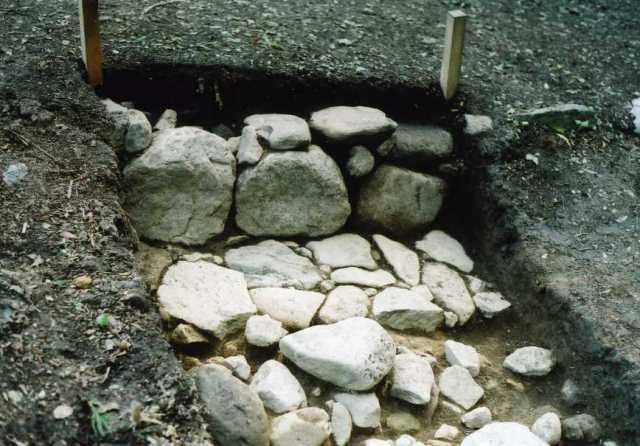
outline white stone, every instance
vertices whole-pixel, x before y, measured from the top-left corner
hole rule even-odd
[[[203,244],[210,238],[223,232],[232,202],[236,168],[234,156],[227,151],[225,141],[218,136],[193,127],[183,127],[154,133],[152,145],[139,157],[127,165],[123,172],[123,185],[126,192],[124,206],[140,236],[148,239],[193,245]]]
[[[229,152],[235,155],[238,152],[240,143],[240,137],[238,136],[237,136],[229,138],[226,142],[226,147]]]
[[[244,272],[249,288],[256,288],[262,286],[283,286],[292,281],[300,283],[300,288],[309,289],[315,288],[322,279],[319,269],[309,260],[302,256],[297,255],[293,250],[282,243],[274,240],[267,240],[255,245],[250,245],[228,250],[225,255],[225,262],[229,268]]]
[[[480,357],[475,348],[452,340],[447,340],[444,344],[444,348],[445,356],[450,365],[458,365],[466,368],[473,377],[478,376],[480,371]]]
[[[542,446],[549,446],[545,442],[536,436],[525,426],[518,423],[510,422],[493,422],[479,430],[466,437],[461,444],[461,446]]]
[[[346,446],[349,442],[351,437],[353,425],[351,415],[345,406],[335,401],[331,401],[327,403],[331,411],[331,424],[332,436],[336,445],[337,446]]]
[[[288,334],[287,330],[283,328],[282,322],[274,319],[267,315],[256,315],[250,317],[247,322],[245,328],[245,336],[249,344],[260,347],[269,347],[279,342],[281,338]]]
[[[479,292],[472,297],[478,311],[482,314],[482,316],[489,319],[506,310],[511,307],[511,303],[504,299],[502,294],[497,292]]]
[[[394,397],[408,402],[413,404],[422,405],[428,404],[431,399],[431,391],[435,381],[434,375],[429,360],[425,358],[412,353],[402,353],[395,356],[392,372],[390,394]]]
[[[371,271],[355,267],[346,267],[348,268],[337,269],[331,273],[331,279],[338,284],[348,284],[359,285],[368,287],[381,288],[395,283],[396,281],[392,274],[382,269]]]
[[[426,263],[423,268],[422,281],[427,285],[434,296],[434,302],[444,309],[453,312],[458,316],[460,325],[464,325],[471,317],[475,311],[475,305],[465,285],[463,280],[457,272],[443,264],[435,263]]]
[[[274,360],[269,360],[262,364],[253,377],[250,386],[259,396],[263,402],[266,408],[277,414],[288,412],[307,405],[306,394],[298,381],[291,373],[288,368],[279,362]]]
[[[251,373],[251,369],[245,357],[241,355],[237,355],[235,356],[231,356],[224,359],[223,363],[230,368],[233,374],[244,381],[247,381],[250,377]]]
[[[376,320],[386,326],[399,330],[414,330],[428,333],[433,331],[441,325],[444,319],[444,313],[442,309],[430,302],[421,295],[412,291],[396,287],[389,287],[376,295],[373,301],[372,312]]]
[[[488,116],[480,115],[464,114],[465,122],[465,126],[464,130],[465,134],[472,136],[483,134],[489,132],[493,129],[493,123],[492,119]]]
[[[467,284],[468,289],[471,294],[474,295],[478,293],[490,290],[492,285],[490,283],[486,282],[479,278],[471,275],[465,275],[464,278]]]
[[[452,328],[456,326],[458,324],[459,320],[458,316],[454,313],[446,311],[444,313],[445,322],[445,326],[448,328]]]
[[[479,429],[490,423],[492,420],[492,414],[490,410],[486,407],[480,407],[464,414],[461,418],[461,423],[467,427],[471,429]]]
[[[400,279],[412,286],[418,286],[420,279],[420,265],[418,255],[413,251],[402,244],[392,240],[382,235],[377,234],[372,236],[374,241],[384,256],[386,260]]]
[[[263,155],[264,151],[258,140],[257,132],[255,127],[248,125],[243,128],[238,147],[237,155],[238,164],[241,165],[246,164],[253,165],[259,162]]]
[[[377,265],[371,254],[371,246],[369,242],[361,236],[354,234],[340,234],[318,241],[312,241],[306,245],[312,251],[317,264],[322,264],[330,266],[331,268],[354,267],[362,267],[368,269],[376,269]]]
[[[138,110],[130,109],[128,112],[128,122],[129,122],[125,138],[125,150],[130,153],[140,153],[149,147],[152,142],[152,127],[144,113]]]
[[[379,401],[375,393],[358,394],[354,393],[335,393],[333,397],[335,401],[343,405],[349,411],[354,425],[361,428],[376,428],[380,426],[381,416],[381,409]]]
[[[550,412],[543,415],[535,421],[531,428],[531,430],[534,434],[547,443],[552,446],[559,444],[562,436],[562,426],[561,421],[557,414]]]
[[[369,298],[359,287],[347,285],[337,287],[330,292],[318,314],[319,319],[326,324],[330,324],[353,317],[367,317],[369,310]]]
[[[394,446],[424,446],[424,444],[423,443],[418,441],[413,437],[407,434],[403,434],[395,440]]]
[[[324,293],[328,293],[336,288],[336,284],[335,282],[331,280],[325,279],[320,282],[319,287],[320,291]]]
[[[354,107],[344,106],[334,106],[312,113],[309,124],[312,129],[318,132],[332,142],[349,142],[359,138],[365,138],[382,136],[389,134],[397,128],[397,123],[387,117],[384,112],[374,108],[359,106]]]
[[[631,105],[630,113],[634,118],[634,126],[635,128],[634,132],[638,135],[640,135],[640,97],[632,100]]]
[[[430,302],[434,300],[434,296],[426,285],[416,285],[418,286],[411,287],[411,291],[415,292],[422,295],[426,300],[430,301]]]
[[[442,424],[436,431],[433,438],[438,439],[452,441],[456,439],[460,434],[460,430],[454,426],[446,424]]]
[[[203,330],[211,332],[218,338],[222,339],[244,328],[245,323],[250,316],[256,313],[256,308],[249,295],[244,277],[241,273],[206,262],[190,262],[180,261],[168,268],[157,291],[158,300],[161,306],[174,318],[185,321]]]
[[[153,129],[157,131],[175,128],[177,123],[177,111],[170,109],[166,109],[162,114],[156,123]]]
[[[363,446],[395,446],[393,441],[371,438],[373,439],[367,439],[363,444]]]
[[[439,230],[430,231],[422,240],[416,242],[416,249],[426,253],[432,259],[439,262],[446,263],[454,267],[463,272],[470,273],[473,269],[473,261],[467,255],[461,244],[456,240],[444,232]]]
[[[305,120],[294,115],[278,114],[260,114],[247,117],[244,121],[244,123],[260,129],[261,134],[267,142],[271,150],[289,150],[304,149],[310,144],[311,138],[309,127]]]
[[[268,315],[274,319],[280,321],[285,327],[295,329],[301,329],[309,327],[314,316],[324,301],[325,297],[323,294],[317,292],[278,288],[255,288],[250,291],[251,298],[260,313]]]
[[[363,146],[356,146],[351,149],[349,159],[347,162],[347,170],[350,176],[357,178],[369,174],[375,166],[375,158],[367,148]]]
[[[532,346],[527,346],[516,350],[505,359],[503,366],[507,369],[515,373],[526,376],[544,376],[550,373],[555,364],[555,360],[552,351],[543,348]]]
[[[455,403],[467,410],[471,409],[484,395],[484,390],[474,380],[468,370],[460,366],[451,366],[444,370],[439,379],[439,383],[440,393]]]
[[[347,319],[330,325],[314,326],[286,336],[280,340],[280,349],[286,357],[303,370],[320,379],[349,390],[364,391],[370,389],[380,382],[392,368],[396,347],[390,335],[375,321],[360,317]]]
[[[329,438],[331,431],[329,416],[324,410],[314,407],[300,409],[280,416],[273,420],[270,438],[272,446],[320,446]]]

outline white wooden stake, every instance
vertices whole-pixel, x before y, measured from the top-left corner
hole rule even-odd
[[[447,17],[446,32],[441,73],[440,82],[444,97],[448,100],[454,97],[458,86],[461,71],[464,42],[465,27],[467,15],[461,10],[448,11]]]
[[[82,56],[86,69],[89,84],[95,87],[102,85],[103,81],[102,58],[102,54],[99,29],[99,0],[79,0],[80,32]]]

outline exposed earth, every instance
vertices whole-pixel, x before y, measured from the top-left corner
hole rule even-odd
[[[474,141],[462,138],[460,121],[453,122],[469,186],[455,191],[467,220],[453,230],[480,263],[477,269],[511,298],[514,308],[512,322],[526,338],[514,337],[514,341],[551,347],[583,392],[583,409],[599,418],[608,437],[624,445],[639,444],[640,408],[640,273],[639,139],[629,132],[630,119],[622,110],[638,92],[640,18],[635,1],[581,1],[358,2],[205,2],[175,2],[145,10],[157,2],[111,0],[102,5],[107,77],[125,88],[129,72],[181,73],[197,87],[198,72],[204,73],[204,101],[215,102],[216,76],[225,97],[241,79],[261,78],[260,86],[270,86],[263,73],[275,75],[277,93],[287,90],[287,79],[301,79],[289,88],[341,86],[335,96],[357,84],[353,97],[376,103],[386,91],[407,99],[418,89],[424,92],[406,104],[410,116],[426,108],[433,119],[451,122],[463,111],[492,116],[495,132]],[[0,168],[22,161],[29,171],[15,189],[2,184],[0,286],[0,438],[7,444],[162,444],[201,444],[208,438],[193,382],[185,374],[164,336],[156,307],[135,269],[133,249],[137,240],[121,204],[119,161],[109,145],[112,128],[96,95],[84,82],[78,59],[76,1],[11,1],[1,6],[0,83],[1,105]],[[471,15],[461,95],[446,105],[436,90],[444,14],[449,7],[463,7]],[[569,101],[594,106],[598,118],[577,130],[517,124],[513,113]],[[263,107],[271,99],[267,90],[252,99]],[[282,108],[287,98],[274,98],[274,108]],[[244,106],[249,103],[246,92],[236,101]],[[118,323],[104,324],[105,313]],[[176,99],[167,93],[169,106]]]

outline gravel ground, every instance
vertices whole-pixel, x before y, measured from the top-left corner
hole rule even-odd
[[[639,92],[640,18],[636,0],[548,1],[481,0],[460,2],[416,1],[204,1],[175,2],[145,10],[157,1],[102,1],[106,67],[111,71],[145,66],[205,65],[240,71],[256,71],[313,79],[426,88],[431,92],[438,75],[444,12],[450,7],[463,7],[471,15],[461,96],[451,106],[493,116],[497,128],[493,135],[470,145],[468,154],[474,197],[473,217],[477,224],[477,251],[486,255],[486,266],[517,299],[520,315],[534,312],[540,316],[522,318],[534,341],[543,340],[560,350],[569,374],[582,383],[589,400],[586,409],[596,413],[625,444],[638,444],[640,420],[640,274],[639,139],[627,133],[621,107]],[[81,79],[78,63],[76,1],[10,0],[0,6],[0,167],[19,161],[26,164],[30,173],[15,191],[1,185],[0,234],[0,304],[3,311],[0,326],[0,391],[0,436],[9,444],[95,444],[95,420],[107,416],[113,431],[108,441],[139,443],[143,437],[171,438],[175,442],[199,441],[203,436],[195,402],[170,348],[161,337],[159,321],[135,276],[126,216],[119,210],[117,161],[102,142],[110,130],[94,95]],[[594,130],[562,135],[544,128],[514,126],[511,113],[533,107],[573,101],[595,106],[599,117]],[[88,291],[75,289],[71,281],[80,274],[90,274],[95,282]],[[96,326],[95,318],[106,311],[120,321],[105,331]],[[52,416],[55,408],[68,403],[74,414],[59,421]],[[538,165],[526,159],[527,153],[537,156]],[[36,99],[42,106],[30,106],[26,99]]]

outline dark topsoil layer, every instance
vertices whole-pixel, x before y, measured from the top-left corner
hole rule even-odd
[[[517,316],[530,341],[556,348],[564,365],[561,373],[575,377],[585,391],[585,409],[596,414],[623,445],[640,444],[640,230],[640,140],[624,132],[623,104],[639,91],[640,17],[636,0],[543,0],[398,1],[187,1],[158,6],[142,14],[154,1],[102,1],[107,68],[113,72],[149,65],[206,65],[224,73],[262,72],[328,82],[425,88],[439,110],[444,103],[432,94],[439,64],[446,6],[463,6],[473,16],[467,39],[463,93],[443,112],[456,112],[460,108],[493,116],[497,129],[490,137],[470,143],[467,151],[469,187],[460,191],[473,205],[465,216],[475,257],[485,259],[480,269],[493,276],[516,303]],[[0,396],[0,444],[97,444],[91,428],[91,408],[100,402],[110,418],[109,444],[136,443],[149,436],[170,438],[177,444],[196,442],[204,435],[191,386],[162,336],[158,316],[135,272],[129,224],[118,203],[119,186],[116,156],[105,143],[110,127],[93,92],[83,82],[78,65],[76,1],[9,0],[0,5],[0,167],[19,160],[29,167],[29,176],[16,190],[0,189]],[[594,106],[598,111],[597,129],[560,138],[548,129],[518,129],[509,118],[511,112],[572,100]],[[105,332],[96,327],[95,318],[106,310],[121,323]],[[74,290],[71,279],[86,272],[96,281],[89,291]],[[55,421],[52,410],[62,403],[73,406],[73,416]],[[21,402],[8,402],[11,389],[22,393]],[[539,166],[524,158],[527,153],[538,155]],[[35,99],[43,105],[29,108],[25,99]],[[133,402],[144,408],[142,422]]]

